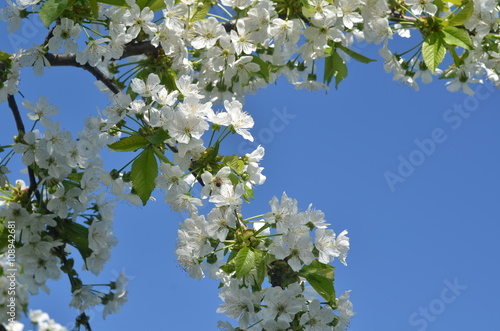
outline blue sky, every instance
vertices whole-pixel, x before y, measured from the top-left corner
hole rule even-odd
[[[371,64],[349,63],[349,77],[329,93],[298,91],[283,81],[247,98],[245,109],[252,114],[256,123],[252,133],[267,150],[262,164],[268,181],[255,192],[256,198],[250,206],[245,206],[245,217],[268,212],[268,200],[285,192],[296,200],[304,211],[310,203],[323,211],[337,233],[348,228],[351,245],[346,267],[335,261],[337,294],[350,289],[356,314],[351,325],[351,331],[498,330],[498,264],[500,221],[500,152],[498,148],[500,144],[500,93],[490,88],[480,88],[476,97],[446,91],[443,81],[436,81],[416,92],[391,80],[392,76],[385,73],[375,46],[363,47],[362,53],[380,61]],[[130,277],[129,300],[118,315],[111,315],[103,322],[100,311],[91,312],[93,330],[216,330],[216,322],[225,316],[214,313],[221,301],[217,297],[217,283],[208,279],[197,281],[189,278],[177,265],[174,252],[178,223],[183,220],[183,214],[173,213],[157,193],[158,201],[141,208],[120,203],[116,211],[115,232],[120,242],[113,252],[113,259],[98,278],[84,277],[89,283],[107,282],[123,270]],[[75,68],[47,68],[45,77],[35,77],[30,70],[23,70],[21,92],[32,102],[45,95],[62,110],[56,118],[65,129],[78,130],[82,127],[81,120],[107,105],[107,98],[94,88],[92,75]],[[41,308],[63,325],[70,325],[77,312],[69,307],[69,286],[64,279],[50,285],[53,294],[31,297],[31,309]],[[26,28],[16,34],[20,47],[29,48],[32,42],[41,43],[46,31],[35,27],[32,31]],[[3,139],[15,134],[14,121],[5,103],[0,106],[4,128],[0,134]],[[238,137],[225,147],[228,154],[249,151]],[[105,156],[106,165],[117,167],[113,162],[122,159],[115,154]],[[9,51],[12,44],[2,36],[0,49]],[[391,185],[387,180],[388,172],[400,178]]]

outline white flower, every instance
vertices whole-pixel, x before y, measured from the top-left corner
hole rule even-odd
[[[213,203],[218,207],[229,206],[236,206],[241,205],[242,202],[241,197],[245,192],[243,184],[239,184],[234,187],[230,184],[223,184],[220,189],[219,194],[210,196],[209,201]]]
[[[363,19],[360,14],[356,11],[363,3],[358,0],[339,0],[339,6],[342,14],[341,14],[344,26],[348,29],[353,29],[354,24],[361,23]]]
[[[224,210],[221,208],[215,208],[207,215],[207,221],[208,223],[206,229],[207,232],[210,237],[222,241],[226,240],[229,229],[236,226],[236,221],[235,210],[232,208],[228,208]]]
[[[85,65],[87,62],[90,66],[95,67],[101,63],[101,62],[105,62],[111,58],[110,48],[106,45],[101,44],[111,40],[108,38],[101,38],[99,39],[93,39],[89,40],[84,50],[80,52],[76,53],[76,61],[81,65]]]
[[[25,51],[22,55],[19,60],[20,65],[23,67],[33,66],[34,72],[36,76],[42,76],[44,72],[44,66],[51,68],[50,61],[44,56],[47,52],[42,46],[34,45],[36,47]]]
[[[446,87],[448,91],[452,92],[456,92],[460,90],[464,93],[468,95],[473,96],[474,95],[474,91],[472,90],[468,84],[468,80],[464,81],[462,79],[458,78],[453,80],[446,83]]]
[[[206,20],[202,20],[196,21],[193,28],[193,32],[195,36],[191,43],[195,49],[200,49],[204,48],[208,49],[214,46],[218,39],[227,34],[224,28],[214,17],[210,17]]]
[[[300,324],[304,326],[306,331],[321,331],[331,329],[327,324],[331,322],[334,318],[334,314],[332,309],[327,306],[321,307],[320,303],[317,299],[313,299],[308,306],[308,311],[300,317]]]
[[[220,188],[223,184],[231,184],[230,180],[228,176],[231,174],[231,169],[226,166],[219,170],[214,177],[210,172],[207,171],[201,175],[201,178],[204,184],[205,184],[201,192],[201,196],[203,199],[207,198],[210,194],[214,195],[215,194],[219,194]]]
[[[350,300],[350,290],[343,293],[337,300],[337,311],[339,314],[338,324],[335,326],[334,331],[344,331],[349,325],[351,319],[355,314],[353,311],[353,306]]]
[[[277,223],[286,223],[290,220],[291,216],[296,215],[298,212],[297,200],[289,198],[284,192],[281,199],[281,205],[279,202],[277,197],[273,197],[269,203],[271,207],[271,212],[269,212],[264,215],[264,219],[268,222],[272,224]]]
[[[288,263],[292,269],[297,272],[302,269],[302,264],[309,265],[315,258],[312,252],[313,246],[312,239],[308,234],[304,235],[298,235],[289,232],[282,236],[282,243],[286,246],[281,246],[273,247],[270,251],[275,255],[277,259],[284,259],[288,257]]]
[[[255,72],[258,72],[260,69],[260,65],[254,62],[252,56],[242,56],[229,67],[224,74],[224,78],[229,81],[236,76],[241,84],[247,84],[251,75]]]
[[[80,27],[77,23],[76,26],[72,20],[64,17],[61,20],[60,24],[56,25],[53,31],[53,35],[48,44],[50,51],[54,53],[58,51],[64,43],[64,53],[73,54],[78,51],[78,47],[77,43],[73,40],[78,38],[81,31]]]
[[[236,25],[237,29],[236,30],[231,30],[231,39],[233,43],[235,48],[236,54],[241,54],[242,52],[246,54],[250,54],[256,50],[256,46],[254,43],[254,32],[249,31],[245,24],[244,20],[238,20]]]
[[[258,302],[253,302],[256,298],[254,293],[252,293],[245,287],[240,288],[240,281],[236,279],[231,279],[229,286],[222,287],[219,292],[219,297],[225,302],[217,308],[217,313],[224,313],[229,317],[234,319],[239,318],[239,326],[242,328],[246,327],[255,317],[255,310],[254,305]]]
[[[14,3],[10,0],[7,0],[8,7],[0,9],[0,20],[8,23],[8,33],[12,33],[16,32],[19,28],[21,23],[21,10],[25,8],[23,8]]]
[[[433,16],[437,11],[437,7],[433,2],[433,0],[405,0],[405,4],[406,4],[412,7],[411,8],[412,12],[416,15],[420,15],[424,12],[425,12]]]
[[[285,290],[278,286],[276,286],[267,289],[264,296],[264,300],[267,307],[263,309],[264,319],[273,320],[277,319],[279,321],[291,322],[294,318],[295,314],[302,310],[306,301],[302,298],[297,297],[297,294],[287,288]]]
[[[247,129],[253,128],[254,124],[253,118],[245,112],[242,111],[242,105],[239,101],[235,100],[231,101],[225,100],[224,102],[224,106],[227,112],[228,113],[220,113],[216,115],[219,119],[219,123],[225,123],[222,125],[231,125],[234,129],[236,133],[240,134],[243,138],[251,141],[255,140]]]
[[[209,127],[208,123],[204,120],[193,114],[185,114],[179,111],[175,112],[173,118],[167,123],[166,127],[171,137],[178,141],[178,142],[187,144],[193,138],[199,139],[203,134]]]
[[[151,36],[158,30],[155,23],[151,22],[154,18],[154,12],[148,7],[144,7],[141,11],[138,5],[132,0],[127,0],[127,4],[132,7],[126,11],[122,18],[125,25],[128,26],[127,33],[131,39],[136,38],[141,30]]]
[[[43,120],[43,118],[53,116],[58,114],[59,110],[57,106],[48,104],[48,98],[45,96],[41,96],[37,101],[36,106],[30,101],[26,99],[22,103],[23,106],[30,111],[27,115],[30,120],[36,121]]]
[[[92,290],[92,286],[88,285],[85,285],[80,288],[76,290],[72,293],[73,296],[69,306],[73,307],[77,309],[82,313],[89,307],[96,306],[101,304],[101,298]]]
[[[139,94],[144,97],[156,96],[157,94],[163,87],[160,83],[160,79],[158,75],[152,73],[148,75],[147,82],[145,82],[141,79],[137,78],[132,79],[130,86],[134,92]]]

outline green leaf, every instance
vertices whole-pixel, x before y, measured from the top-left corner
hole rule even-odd
[[[336,296],[334,286],[334,269],[332,266],[322,263],[315,259],[311,264],[303,267],[299,272],[299,276],[304,277],[316,291],[323,298],[334,308],[336,308]]]
[[[269,67],[267,62],[263,61],[260,57],[253,55],[251,56],[253,57],[252,61],[260,66],[260,71],[256,72],[267,82],[265,83],[269,83],[270,76],[269,71]]]
[[[247,247],[243,247],[238,253],[235,258],[236,278],[240,278],[249,273],[251,269],[255,266],[255,254],[251,249]]]
[[[98,9],[98,0],[90,0],[90,4],[93,17],[97,17],[98,15],[99,10]]]
[[[170,68],[169,69],[160,73],[161,81],[162,84],[166,87],[168,91],[173,91],[177,89],[176,83],[175,81],[177,77],[177,72]]]
[[[0,224],[0,251],[4,252],[4,248],[8,246],[8,239],[9,233],[7,228],[1,223]]]
[[[131,170],[131,178],[133,185],[135,191],[139,196],[145,206],[150,197],[152,192],[155,187],[155,180],[157,176],[158,172],[158,166],[154,151],[150,149],[145,149],[133,163]]]
[[[333,63],[332,61],[333,67],[333,73],[335,77],[335,88],[337,89],[339,84],[343,79],[347,77],[348,72],[347,67],[344,61],[336,51],[334,51],[331,56]]]
[[[146,7],[149,7],[152,11],[156,11],[165,8],[165,4],[164,0],[137,0],[136,3],[139,7],[141,10]]]
[[[324,76],[323,82],[328,86],[333,78],[334,73],[333,64],[333,60],[331,55],[325,58]]]
[[[461,6],[462,5],[462,1],[460,0],[447,0],[447,2],[451,3],[457,6]]]
[[[433,0],[433,2],[436,6],[437,7],[439,12],[446,12],[448,8],[446,4],[441,0]],[[437,16],[439,16],[438,14]]]
[[[39,10],[39,16],[44,25],[48,28],[52,22],[54,22],[63,12],[67,8],[68,4],[68,0],[48,0],[42,4]]]
[[[88,228],[81,224],[74,222],[70,220],[66,220],[62,223],[58,224],[57,229],[61,229],[59,232],[61,239],[77,249],[81,255],[84,260],[91,255],[93,251],[89,248],[88,237]]]
[[[327,278],[318,275],[312,274],[308,274],[305,278],[321,297],[325,299],[333,308],[336,308],[336,296],[334,287],[332,281]]]
[[[468,32],[464,29],[451,26],[449,26],[442,30],[444,37],[444,41],[450,45],[454,45],[467,49],[471,50],[473,47],[472,40],[471,40]]]
[[[254,199],[254,193],[253,189],[248,187],[248,186],[245,185],[244,187],[245,189],[245,196],[246,194],[249,198]]]
[[[147,141],[154,145],[159,145],[161,144],[170,137],[166,131],[160,128],[159,127],[151,136],[147,136],[145,137]]]
[[[151,10],[155,12],[159,10],[163,9],[166,7],[165,2],[164,0],[150,0],[148,4],[148,6]]]
[[[337,44],[336,47],[340,49],[350,56],[352,58],[357,61],[364,63],[367,63],[376,61],[375,59],[371,59],[364,56],[344,46],[340,44]]]
[[[115,151],[122,152],[135,151],[148,145],[148,141],[146,138],[139,134],[134,134],[134,135],[122,138],[119,140],[107,146],[110,148]]]
[[[11,54],[1,51],[0,52],[0,61],[4,61],[8,60],[11,56]]]
[[[222,158],[222,162],[226,164],[228,166],[234,171],[238,174],[242,174],[245,165],[243,161],[239,159],[239,155],[228,155],[230,156],[225,156]]]
[[[434,32],[427,36],[422,45],[422,55],[425,63],[429,70],[434,73],[436,69],[443,60],[446,54],[446,50],[443,39],[444,33]]]
[[[98,2],[112,5],[120,7],[130,7],[127,4],[125,0],[99,0]]]
[[[77,182],[79,183],[83,177],[84,172],[76,173],[78,172],[73,172],[68,175],[67,176],[68,179],[72,181]]]
[[[196,10],[192,17],[191,16],[190,22],[196,22],[196,21],[204,19],[207,15],[211,6],[211,5],[210,1],[203,1],[198,3],[199,4],[204,4],[201,6],[196,6]]]
[[[456,14],[450,15],[448,19],[448,25],[451,26],[458,26],[462,25],[472,16],[474,9],[474,2],[469,0],[470,1],[466,1],[464,6],[461,11]]]
[[[335,88],[337,89],[340,82],[346,77],[348,72],[346,64],[337,52],[336,49],[332,49],[331,55],[325,58],[324,81],[325,84],[329,85],[333,77],[335,77]]]

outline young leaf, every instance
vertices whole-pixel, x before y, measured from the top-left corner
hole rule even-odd
[[[238,174],[242,174],[244,167],[244,161],[240,160],[238,155],[227,155],[229,156],[225,156],[222,158],[222,162],[226,164],[228,166],[234,171]]]
[[[1,51],[0,52],[0,61],[3,61],[8,60],[11,56],[11,54]]]
[[[429,70],[434,73],[436,69],[443,60],[446,54],[446,50],[443,39],[444,34],[442,33],[434,32],[427,36],[422,45],[422,55],[425,63]]]
[[[195,22],[199,20],[204,19],[207,15],[211,6],[210,1],[200,1],[196,7],[196,10],[193,16],[191,17],[190,22]],[[201,4],[202,4],[202,6],[198,5]]]
[[[122,152],[135,151],[148,145],[148,140],[144,137],[138,134],[134,134],[134,135],[122,138],[119,140],[107,146],[110,148],[115,151]]]
[[[154,151],[150,149],[145,149],[133,163],[131,170],[131,178],[133,185],[133,187],[143,203],[145,206],[155,186],[155,180],[157,176],[158,172],[158,166]]]
[[[315,259],[311,264],[303,267],[299,272],[299,276],[304,277],[310,284],[332,307],[336,308],[335,292],[334,285],[334,269],[332,266],[322,263]]]
[[[452,15],[449,16],[448,22],[448,26],[458,26],[462,25],[472,16],[474,9],[474,2],[470,0],[466,1],[464,6],[461,11],[456,14]]]
[[[376,61],[375,59],[371,59],[364,56],[340,44],[337,44],[336,47],[340,49],[346,53],[348,55],[355,60],[363,63],[367,63]]]
[[[162,9],[166,7],[165,2],[164,0],[150,0],[148,3],[148,7],[153,11],[155,12]]]
[[[333,64],[333,60],[331,55],[325,58],[324,76],[323,81],[326,85],[329,85],[333,77],[334,73]]]
[[[345,63],[341,57],[340,57],[335,48],[333,48],[330,55],[325,58],[324,79],[324,84],[329,85],[333,77],[335,77],[335,83],[336,81],[335,88],[337,89],[339,84],[347,75],[347,67]]]
[[[235,258],[236,278],[240,278],[249,273],[251,269],[255,266],[255,254],[251,249],[247,247],[243,247],[238,253]]]
[[[336,308],[335,291],[332,281],[327,278],[314,274],[307,274],[305,278],[321,297],[325,299],[333,308]]]
[[[126,0],[99,0],[98,2],[112,5],[120,7],[128,7]]]
[[[252,61],[260,66],[260,70],[256,73],[260,76],[267,82],[265,83],[269,83],[270,76],[269,75],[269,68],[268,64],[259,57],[254,55],[251,56],[253,57]]]
[[[451,26],[449,26],[442,30],[444,34],[444,41],[450,45],[454,45],[467,49],[471,50],[473,47],[472,40],[471,40],[468,32],[464,29],[459,28]]]
[[[39,16],[44,25],[48,28],[52,22],[54,22],[63,12],[67,8],[68,4],[68,0],[48,0],[42,4],[39,10]]]
[[[167,139],[170,138],[167,132],[164,130],[160,128],[159,128],[150,136],[145,137],[147,141],[154,145],[158,145],[162,143]]]
[[[59,232],[61,239],[68,243],[79,251],[84,261],[88,257],[92,254],[92,250],[89,248],[88,237],[88,228],[78,223],[69,220],[61,224],[62,231]]]

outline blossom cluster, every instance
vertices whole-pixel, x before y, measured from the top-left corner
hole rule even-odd
[[[309,208],[304,212],[299,212],[297,201],[283,194],[280,202],[275,196],[270,202],[271,210],[266,214],[246,219],[241,215],[240,202],[231,204],[227,201],[211,210],[206,216],[193,214],[182,223],[178,232],[178,241],[176,253],[180,263],[193,278],[200,279],[206,275],[221,282],[219,296],[224,302],[217,311],[237,320],[239,329],[244,330],[258,327],[263,330],[276,330],[287,329],[292,325],[302,325],[307,330],[344,330],[353,314],[348,291],[337,300],[328,296],[329,289],[315,283],[309,284],[310,276],[308,266],[323,270],[325,275],[331,273],[331,278],[320,276],[333,283],[333,268],[327,265],[337,258],[345,265],[349,242],[346,230],[337,235],[328,226],[321,211]],[[262,287],[265,276],[269,277],[270,287]],[[220,326],[230,328],[229,322],[221,322]],[[331,301],[327,304],[319,303],[321,298]],[[335,315],[332,307],[338,310],[339,315]]]

